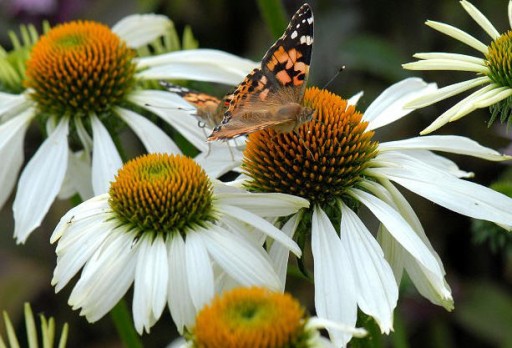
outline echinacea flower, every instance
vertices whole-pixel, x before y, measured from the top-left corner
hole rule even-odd
[[[258,240],[263,236],[274,238],[274,242],[300,256],[300,249],[293,241],[261,216],[285,216],[309,205],[303,198],[279,194],[253,194],[227,186],[218,181],[212,182],[201,167],[192,160],[181,155],[149,154],[128,162],[120,170],[108,193],[97,196],[73,208],[62,217],[51,238],[52,243],[57,242],[57,264],[52,282],[58,292],[83,268],[79,279],[73,289],[68,303],[93,323],[108,313],[134,284],[132,309],[135,328],[140,333],[148,331],[161,315],[167,303],[174,322],[180,332],[193,322],[196,312],[213,298],[215,289],[226,279],[225,284],[238,284],[246,286],[263,286],[278,291],[282,290],[280,281],[272,267],[270,258]]]
[[[13,207],[15,223],[14,234],[18,242],[24,242],[32,231],[39,226],[62,186],[66,171],[69,178],[80,177],[79,166],[69,165],[73,161],[84,161],[91,169],[92,193],[99,194],[107,192],[109,183],[123,163],[115,144],[120,128],[128,125],[140,139],[148,152],[181,152],[169,136],[151,120],[158,117],[169,124],[201,151],[207,150],[203,132],[197,126],[196,120],[184,108],[190,107],[182,99],[159,89],[156,81],[160,79],[193,79],[232,84],[237,84],[253,66],[252,62],[220,51],[195,49],[160,54],[153,56],[137,56],[134,49],[144,47],[172,30],[172,23],[167,17],[156,15],[133,15],[122,20],[111,28],[93,21],[75,21],[55,26],[35,41],[33,31],[26,35],[29,44],[19,45],[24,53],[29,46],[31,52],[24,69],[14,67],[25,66],[23,59],[13,66],[8,58],[0,59],[0,81],[7,80],[10,92],[0,92],[0,154],[3,161],[0,167],[0,207],[5,202],[14,186],[23,162],[23,140],[28,127],[34,119],[48,135],[21,173]],[[156,90],[148,87],[153,79]],[[15,86],[16,82],[23,81],[23,86]],[[19,91],[11,92],[18,87]]]
[[[251,191],[287,193],[308,199],[312,207],[294,214],[282,227],[283,232],[299,241],[310,239],[314,265],[315,305],[319,317],[353,326],[356,322],[357,308],[374,318],[383,333],[389,333],[393,328],[393,311],[398,301],[398,285],[405,270],[420,293],[432,302],[450,310],[454,307],[451,291],[444,278],[445,274],[441,260],[432,247],[413,209],[396,187],[395,183],[442,206],[467,216],[491,221],[508,226],[512,226],[512,199],[480,185],[460,179],[470,174],[458,169],[455,163],[432,152],[439,151],[466,155],[497,161],[509,158],[464,137],[454,136],[426,136],[381,143],[374,140],[374,130],[397,120],[409,113],[403,104],[436,87],[411,77],[388,88],[368,108],[364,115],[339,97],[325,90],[310,88],[306,90],[304,105],[316,110],[315,118],[293,133],[276,135],[273,131],[262,131],[250,135],[244,155],[242,168],[247,177],[242,184]],[[356,213],[361,206],[368,208],[382,224],[377,237],[371,233]],[[287,251],[273,244],[270,254],[282,279],[286,276]],[[329,330],[331,337],[339,347],[350,341],[350,335]]]
[[[199,312],[190,333],[186,335],[188,342],[182,345],[182,348],[198,348],[202,347],[219,348],[279,348],[283,347],[298,348],[328,348],[335,347],[328,340],[320,336],[319,330],[327,327],[351,334],[358,337],[362,337],[366,334],[365,330],[334,323],[314,317],[308,317],[299,302],[287,293],[276,293],[264,288],[252,287],[250,288],[235,288],[216,297]]]
[[[463,54],[438,52],[418,53],[413,56],[420,61],[404,64],[404,69],[417,70],[442,70],[463,71],[475,73],[477,77],[447,86],[409,102],[405,107],[416,108],[424,107],[474,88],[481,87],[447,110],[441,115],[429,126],[420,133],[424,134],[429,133],[441,127],[445,124],[460,119],[476,109],[490,107],[492,113],[489,124],[499,117],[502,122],[509,121],[512,111],[512,81],[511,76],[512,56],[511,52],[512,42],[512,29],[500,34],[491,23],[476,7],[466,0],[459,1],[463,8],[490,37],[490,43],[484,43],[467,33],[457,28],[447,24],[429,20],[426,25],[465,44],[478,51],[482,56],[472,56]],[[509,1],[508,8],[509,22],[512,28],[512,1]]]
[[[27,342],[29,347],[39,347],[39,335],[41,338],[41,344],[42,348],[54,348],[54,341],[56,337],[55,332],[55,321],[53,317],[47,318],[42,314],[39,315],[41,323],[40,328],[40,334],[38,331],[30,304],[25,303],[24,308],[25,324],[27,336],[21,342]],[[5,323],[6,331],[8,346],[5,342],[0,334],[0,347],[19,348],[20,344],[16,336],[16,332],[12,324],[8,314],[4,310],[3,315],[4,325]],[[57,348],[64,348],[66,345],[68,333],[68,325],[67,323],[63,325]]]

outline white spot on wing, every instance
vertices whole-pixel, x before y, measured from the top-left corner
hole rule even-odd
[[[305,43],[307,45],[311,45],[313,41],[313,38],[310,36],[302,36],[300,39],[300,43],[303,44]]]
[[[295,39],[298,35],[298,33],[295,29],[290,36],[292,38],[290,39]]]

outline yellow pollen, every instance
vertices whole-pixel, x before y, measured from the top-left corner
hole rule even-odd
[[[355,185],[361,178],[361,172],[368,167],[369,161],[377,155],[377,142],[372,141],[373,131],[366,131],[367,122],[362,122],[362,114],[356,111],[354,106],[348,106],[346,101],[328,91],[315,88],[307,88],[303,104],[316,110],[313,120],[304,124],[298,129],[297,133],[277,134],[271,130],[265,130],[251,134],[244,153],[243,168],[245,172],[251,179],[247,185],[249,189],[255,191],[287,193],[303,197],[317,204],[328,204],[343,195],[346,189]]]
[[[211,220],[212,192],[211,182],[203,169],[192,160],[187,157],[179,155],[157,154],[149,154],[137,158],[125,164],[119,171],[109,190],[109,203],[121,221],[132,225],[140,232],[170,234],[174,232],[181,232],[188,227],[196,225],[203,225],[206,221]]]
[[[57,26],[44,35],[34,46],[27,64],[25,87],[33,89],[32,97],[38,104],[41,111],[57,114],[70,113],[77,114],[86,114],[92,111],[99,113],[105,110],[122,99],[132,86],[135,67],[132,61],[135,53],[127,47],[125,43],[106,26],[101,24],[89,21],[76,21]]]
[[[275,293],[263,288],[238,288],[225,293],[221,296],[214,299],[211,304],[203,308],[196,317],[196,324],[193,330],[194,342],[196,348],[274,348],[303,346],[297,343],[304,338],[304,310],[296,300],[288,294]]]

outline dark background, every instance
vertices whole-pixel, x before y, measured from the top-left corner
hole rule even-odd
[[[322,87],[342,64],[347,67],[328,88],[344,97],[349,97],[362,89],[366,92],[359,105],[363,111],[378,94],[390,85],[407,76],[419,76],[429,81],[435,81],[441,86],[471,78],[473,74],[461,72],[410,72],[402,69],[400,64],[411,61],[413,53],[435,51],[465,53],[480,56],[478,52],[423,25],[426,18],[449,23],[470,33],[487,44],[491,41],[456,1],[437,0],[425,1],[318,0],[311,2],[315,16],[315,39],[309,84]],[[421,220],[430,239],[444,262],[448,280],[455,296],[455,312],[449,313],[423,299],[412,286],[403,283],[395,325],[410,347],[512,347],[511,253],[504,250],[491,251],[488,243],[476,244],[471,229],[471,221],[412,194],[405,193]],[[40,23],[41,19],[49,19],[52,24],[73,19],[92,19],[112,25],[126,15],[139,12],[156,12],[168,15],[181,33],[185,25],[190,25],[201,47],[220,49],[258,61],[274,40],[262,18],[256,1],[190,0],[157,1],[113,0],[30,1],[0,0],[0,44],[9,49],[8,30],[18,31],[19,23]],[[23,301],[31,301],[35,313],[43,312],[56,317],[58,328],[65,320],[71,324],[68,347],[120,347],[113,325],[107,317],[92,325],[66,304],[71,286],[55,296],[50,280],[55,263],[54,246],[49,245],[49,237],[60,217],[70,206],[69,202],[57,201],[39,229],[34,232],[24,246],[17,246],[12,236],[13,230],[11,199],[0,213],[0,308],[8,311],[13,319],[20,322]],[[509,145],[504,128],[485,126],[489,116],[488,110],[480,110],[455,123],[444,127],[436,134],[455,134],[468,136],[487,146],[498,149]],[[436,105],[417,111],[411,116],[379,131],[379,140],[399,139],[414,136],[442,112],[462,97],[458,96]],[[508,166],[460,156],[450,156],[463,169],[474,172],[476,182],[487,185],[500,176]],[[509,29],[506,0],[487,0],[473,2],[491,21],[500,33]],[[163,347],[176,335],[167,309],[150,334],[143,337],[146,347]],[[314,310],[312,287],[291,278],[288,290],[297,295],[310,310]],[[41,141],[38,129],[34,129],[26,138],[27,159],[37,148]],[[303,2],[287,0],[283,2],[289,14],[293,13]],[[399,346],[400,337],[390,337],[385,346]],[[126,301],[131,306],[131,293]]]

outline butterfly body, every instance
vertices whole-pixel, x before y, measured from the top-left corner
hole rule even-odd
[[[284,33],[268,50],[261,61],[261,67],[252,70],[233,92],[224,98],[225,110],[222,121],[215,127],[207,141],[230,139],[264,129],[270,128],[279,133],[287,133],[295,130],[302,124],[311,120],[315,111],[302,105],[309,69],[313,39],[313,15],[309,4],[304,4],[294,15]]]

